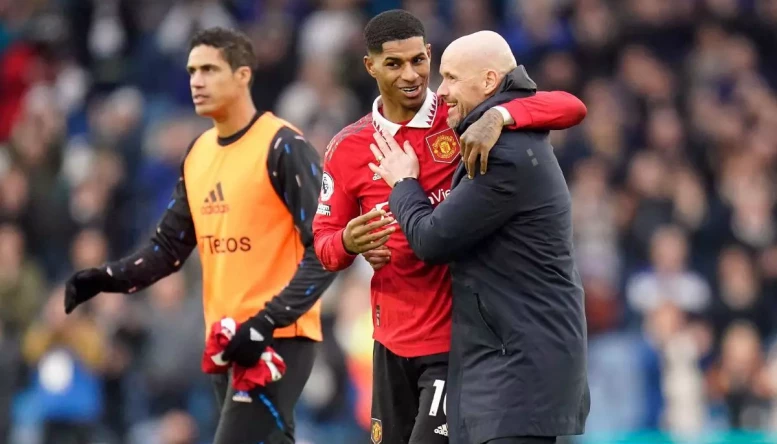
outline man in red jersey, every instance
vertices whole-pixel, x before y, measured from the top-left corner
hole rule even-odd
[[[315,249],[324,267],[330,270],[341,270],[349,266],[357,255],[385,245],[391,253],[391,260],[374,274],[371,285],[375,347],[373,357],[372,442],[376,444],[447,444],[445,396],[451,327],[451,283],[447,266],[426,265],[416,257],[403,234],[391,235],[397,228],[388,209],[389,186],[367,166],[375,160],[370,148],[375,130],[386,131],[400,142],[407,140],[415,147],[422,166],[419,182],[434,206],[445,199],[450,190],[452,175],[460,159],[462,148],[456,134],[446,123],[448,105],[427,89],[430,66],[430,47],[425,41],[423,24],[407,11],[393,10],[374,17],[365,28],[368,53],[364,61],[368,72],[376,79],[381,95],[373,104],[373,111],[335,136],[327,149],[321,194],[313,227]],[[474,146],[489,149],[500,135],[503,125],[546,130],[566,128],[579,123],[585,115],[585,107],[577,98],[565,93],[539,93],[532,97],[513,101],[489,112],[462,140],[469,139]]]

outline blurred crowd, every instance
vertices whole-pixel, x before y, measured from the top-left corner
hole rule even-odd
[[[590,344],[589,365],[592,401],[587,437],[649,431],[695,436],[705,431],[777,431],[777,305],[777,187],[777,0],[0,0],[0,442],[192,444],[209,442],[216,413],[209,381],[199,370],[203,331],[197,256],[193,256],[183,270],[137,295],[103,295],[67,318],[63,312],[63,283],[71,271],[120,257],[146,240],[166,206],[186,147],[210,123],[193,115],[186,72],[187,40],[195,29],[219,25],[243,29],[254,41],[259,63],[252,92],[258,109],[272,111],[302,128],[317,149],[323,150],[334,133],[367,112],[378,90],[363,68],[362,26],[375,13],[400,6],[423,19],[434,56],[432,90],[440,83],[436,70],[443,47],[455,37],[487,28],[501,33],[542,90],[566,90],[579,96],[589,109],[582,125],[551,136],[572,193],[578,262],[585,285]],[[372,318],[369,313],[369,266],[361,260],[341,275],[323,299],[326,338],[297,414],[299,442],[313,444],[368,442]]]

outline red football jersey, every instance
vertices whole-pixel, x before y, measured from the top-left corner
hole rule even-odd
[[[373,133],[380,128],[394,136],[400,146],[407,140],[414,147],[420,163],[419,183],[427,192],[430,201],[435,207],[449,195],[453,174],[460,159],[459,138],[447,124],[448,105],[428,89],[424,104],[412,120],[404,125],[393,123],[384,118],[380,112],[380,97],[374,101],[372,112],[346,128],[333,138],[326,150],[322,188],[317,213],[313,223],[315,250],[325,268],[332,270],[341,270],[351,265],[356,256],[346,253],[342,239],[343,230],[351,219],[375,209],[382,209],[389,213],[388,202],[391,188],[367,166],[376,161],[369,147],[374,142]],[[373,311],[374,339],[399,356],[414,357],[446,352],[450,349],[451,311],[451,282],[447,266],[426,264],[417,258],[397,224],[397,230],[386,244],[392,253],[390,262],[375,272],[371,282],[371,300]],[[550,130],[567,128],[580,122],[586,114],[585,106],[574,96],[561,92],[539,92],[534,96],[517,100],[502,105],[514,119],[513,127]]]

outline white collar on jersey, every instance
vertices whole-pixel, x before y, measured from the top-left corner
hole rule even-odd
[[[437,96],[433,91],[427,88],[425,101],[422,106],[410,122],[408,122],[405,126],[413,128],[431,128],[437,111]],[[379,95],[373,103],[372,112],[373,121],[377,129],[383,129],[387,131],[393,136],[398,132],[402,125],[389,121],[380,113],[379,108],[381,104],[381,98]]]

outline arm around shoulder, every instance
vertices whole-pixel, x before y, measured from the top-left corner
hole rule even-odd
[[[581,100],[572,94],[562,91],[554,91],[546,92],[540,91],[530,97],[515,99],[500,106],[509,113],[512,118],[512,124],[505,118],[505,127],[512,130],[519,129],[554,130],[563,130],[577,125],[583,121],[587,114],[587,108]]]

